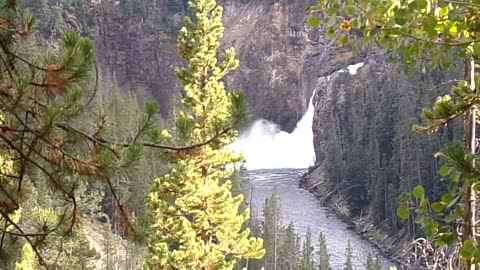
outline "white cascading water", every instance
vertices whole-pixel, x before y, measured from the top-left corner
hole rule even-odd
[[[297,168],[307,168],[313,164],[315,158],[314,154],[312,124],[314,113],[314,108],[312,104],[312,94],[307,111],[297,125],[295,129],[292,133],[282,132],[277,124],[267,120],[263,119],[256,120],[248,130],[240,136],[238,140],[232,145],[232,150],[244,153],[246,161],[245,165],[248,170],[260,169]]]
[[[312,93],[306,113],[297,124],[296,127],[292,133],[281,131],[279,125],[270,121],[263,119],[256,120],[248,130],[242,134],[235,143],[231,145],[231,149],[244,154],[246,160],[245,167],[250,170],[260,169],[301,168],[307,168],[315,163],[315,154],[313,142],[313,132],[312,128],[314,113],[313,98],[316,93]],[[348,66],[346,69],[339,70],[338,72],[348,72],[354,76],[363,63],[357,64]]]

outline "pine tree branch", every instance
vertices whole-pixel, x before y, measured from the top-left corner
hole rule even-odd
[[[450,122],[451,121],[465,114],[465,111],[469,110],[471,107],[476,105],[480,101],[478,100],[477,100],[470,105],[464,108],[460,111],[454,114],[448,116],[447,118],[437,119],[430,120],[430,122],[434,122],[433,125],[429,125],[428,127],[421,127],[420,126],[419,131],[427,133],[431,133],[436,131],[439,127],[444,126]]]
[[[7,54],[17,59],[31,67],[42,71],[47,71],[47,69],[40,67],[34,64],[20,56],[16,54],[11,52],[8,48],[9,47],[5,46],[2,42],[1,48],[2,46],[3,51]]]
[[[48,265],[41,254],[37,248],[37,247],[30,238],[31,237],[26,236],[22,237],[29,243],[36,255],[40,265],[44,267],[48,270],[49,270],[49,266]],[[0,211],[0,213],[6,221],[22,234],[25,235],[26,235],[20,226],[11,219],[8,214],[7,214],[2,211]]]
[[[110,179],[108,178],[105,179],[108,185],[109,189],[112,194],[117,205],[122,215],[125,219],[129,228],[130,228],[131,232],[135,233],[135,228],[131,223],[131,221],[124,208],[120,201],[120,199],[114,188],[112,183]]]
[[[14,210],[20,209],[18,208],[20,207],[18,203],[5,188],[1,185],[0,186],[0,191],[5,194],[10,201],[15,205],[15,209]]]
[[[97,94],[99,83],[99,76],[98,67],[96,62],[94,62],[95,78],[95,84],[93,90],[93,91],[90,97],[85,104],[84,108],[85,107],[88,107],[94,99]]]
[[[209,144],[213,142],[223,135],[232,130],[234,127],[227,127],[220,132],[216,133],[213,137],[203,142],[185,146],[181,146],[177,147],[146,142],[139,142],[135,143],[146,147],[162,149],[170,151],[185,151],[190,150],[204,146]],[[115,151],[104,144],[108,144],[121,147],[128,147],[132,145],[132,143],[122,143],[110,141],[103,138],[96,138],[89,135],[79,130],[67,125],[63,124],[57,124],[58,127],[64,130],[68,131],[72,131],[77,133],[83,136],[89,140],[93,142],[101,145],[113,151]]]
[[[31,158],[26,155],[25,154],[22,150],[17,147],[7,138],[2,134],[0,132],[0,139],[1,139],[13,150],[18,153],[18,154],[21,158],[26,160],[42,171],[51,181],[56,187],[56,188],[69,197],[73,196],[67,191],[58,183],[53,175],[45,168],[37,162]]]
[[[473,7],[480,8],[480,4],[470,3],[460,1],[448,0],[438,0],[438,2],[443,3],[458,5],[461,5],[469,7]]]
[[[6,235],[5,231],[3,234],[2,232],[2,236],[0,240],[0,249],[3,249],[3,246]],[[6,219],[4,223],[4,228],[7,228],[8,222]]]

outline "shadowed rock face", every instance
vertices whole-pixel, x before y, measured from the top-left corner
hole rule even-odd
[[[306,110],[309,99],[318,77],[324,76],[355,61],[347,49],[338,49],[318,30],[311,30],[305,23],[307,16],[304,11],[307,6],[314,4],[316,0],[220,0],[219,4],[224,7],[225,35],[221,45],[225,47],[235,46],[241,66],[226,78],[229,89],[241,89],[246,92],[252,119],[262,118],[278,123],[284,131],[291,132]],[[182,19],[187,13],[186,0],[156,0],[150,1],[128,0],[123,1],[103,0],[88,1],[85,8],[69,7],[68,0],[45,0],[46,5],[61,7],[67,25],[73,26],[82,31],[88,30],[95,41],[103,81],[107,83],[115,79],[122,89],[135,92],[141,101],[151,97],[159,100],[162,114],[168,117],[174,104],[178,102],[181,91],[173,70],[182,63],[177,54],[176,43],[176,34],[182,24]],[[27,0],[35,10],[40,10],[38,1]],[[50,33],[46,25],[44,32]]]
[[[305,23],[307,16],[303,10],[308,6],[316,1],[293,0],[287,1],[252,0],[245,3],[238,1],[224,1],[226,30],[224,41],[226,46],[232,46],[236,48],[242,66],[227,79],[231,87],[243,89],[246,93],[250,108],[254,117],[261,117],[280,124],[283,130],[291,132],[306,110],[309,98],[313,90],[316,80],[320,76],[324,76],[345,65],[354,61],[352,54],[337,48],[317,30],[310,29]]]

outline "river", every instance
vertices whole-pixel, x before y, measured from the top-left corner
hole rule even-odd
[[[353,256],[352,260],[354,269],[359,270],[365,269],[366,260],[369,253],[374,257],[378,255],[383,264],[383,269],[389,269],[388,265],[393,265],[388,259],[381,255],[377,249],[370,243],[362,238],[353,231],[348,229],[348,225],[337,217],[326,208],[322,206],[312,194],[298,186],[298,182],[301,176],[305,173],[305,169],[271,169],[269,170],[251,170],[242,173],[242,178],[243,186],[251,188],[252,204],[251,206],[252,212],[257,212],[260,217],[265,199],[270,196],[275,188],[281,201],[282,215],[284,224],[288,224],[292,221],[297,231],[300,235],[304,235],[308,227],[311,229],[315,245],[318,238],[319,232],[324,232],[326,236],[330,258],[330,263],[333,270],[339,270],[343,269],[345,261],[345,250],[349,239],[353,250]],[[315,258],[316,263],[319,260]]]
[[[368,254],[380,257],[384,269],[388,269],[393,263],[383,256],[379,252],[372,244],[362,238],[353,231],[348,229],[348,225],[320,204],[318,200],[309,192],[300,188],[298,184],[299,180],[309,166],[313,165],[315,161],[314,138],[312,127],[314,119],[314,92],[310,98],[307,110],[292,133],[288,133],[281,130],[279,125],[264,119],[257,119],[248,129],[243,132],[235,143],[231,145],[231,149],[245,156],[246,161],[244,165],[248,170],[242,176],[244,187],[252,187],[252,202],[251,209],[260,216],[265,198],[271,196],[275,186],[282,203],[283,217],[283,223],[287,224],[292,221],[297,231],[302,235],[306,233],[308,226],[312,230],[314,244],[317,240],[319,232],[325,232],[330,256],[330,262],[333,270],[342,270],[345,262],[345,250],[349,239],[353,250],[353,265],[356,270],[364,270]],[[357,75],[357,70],[363,66],[362,62],[344,68],[336,72],[347,72],[352,76]],[[323,79],[330,80],[330,75]]]

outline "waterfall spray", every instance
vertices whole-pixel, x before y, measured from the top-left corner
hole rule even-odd
[[[307,110],[292,133],[288,133],[281,130],[278,124],[264,119],[259,119],[254,122],[247,131],[240,135],[237,141],[230,146],[232,150],[244,154],[246,160],[245,167],[250,170],[259,169],[269,169],[292,168],[298,169],[307,168],[315,163],[315,154],[313,140],[313,132],[312,128],[314,113],[313,99],[316,93],[313,92],[309,102]],[[333,73],[340,73],[347,72],[351,75],[357,74],[358,69],[365,64],[361,62],[337,71]]]
[[[283,132],[276,123],[263,119],[256,120],[246,132],[242,134],[236,142],[232,146],[233,150],[244,154],[246,159],[246,167],[251,170],[256,169],[300,168],[307,168],[313,164],[315,159],[313,140],[312,122],[314,114],[313,97],[315,92],[310,99],[307,111],[298,123],[294,131],[291,133]]]

